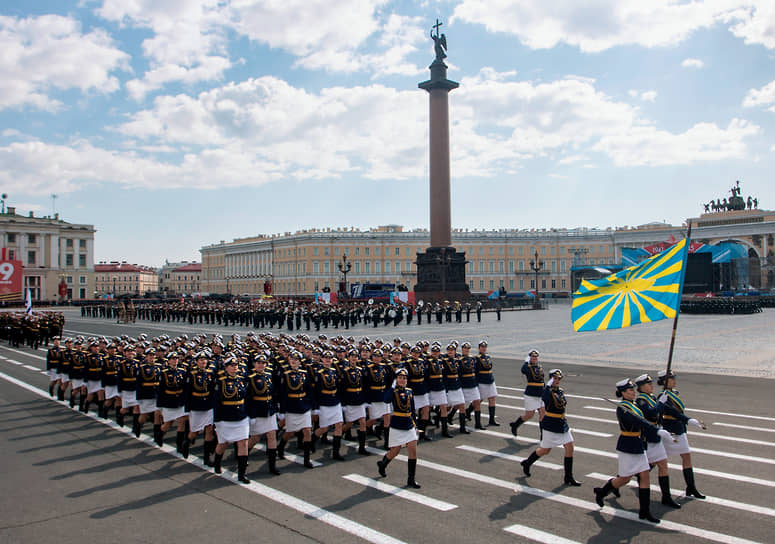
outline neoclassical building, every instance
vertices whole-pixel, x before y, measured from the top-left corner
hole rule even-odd
[[[344,278],[339,265],[349,264],[347,283],[387,283],[404,284],[411,291],[416,281],[415,256],[429,245],[429,231],[424,229],[405,230],[400,225],[387,225],[365,230],[342,228],[313,229],[236,239],[200,248],[202,269],[201,290],[208,293],[254,294],[263,293],[265,283],[271,283],[273,294],[285,296],[309,296],[327,287],[334,291]],[[452,234],[452,245],[466,253],[466,279],[473,294],[484,294],[499,288],[512,292],[538,288],[542,293],[563,294],[571,291],[570,268],[577,265],[622,264],[622,248],[639,248],[685,236],[687,228],[658,222],[639,226],[601,229],[579,228],[471,230],[455,229]],[[708,213],[691,219],[692,239],[710,244],[732,241],[747,247],[750,260],[750,285],[759,288],[775,287],[775,212],[755,209],[749,210]],[[542,267],[536,275],[536,256]]]

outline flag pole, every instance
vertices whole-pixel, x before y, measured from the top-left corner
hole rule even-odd
[[[680,304],[683,292],[683,287],[686,268],[688,266],[688,262],[685,262],[683,267],[680,286],[678,307],[674,319],[666,369],[666,373],[669,374],[671,370],[678,320],[680,313]],[[691,220],[687,220],[688,228],[686,238],[686,242],[687,246],[686,251],[686,260],[688,261],[688,256],[691,243]]]

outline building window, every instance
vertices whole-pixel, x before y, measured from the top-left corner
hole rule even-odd
[[[375,249],[375,256],[381,255],[380,254],[380,249],[381,248],[377,247]]]
[[[369,256],[370,254],[370,249],[369,247],[365,247],[364,250],[364,254],[365,256]]]
[[[355,254],[356,256],[360,255],[360,247],[356,247],[355,250]]]
[[[87,277],[85,276],[79,276],[79,283],[82,284],[86,284],[87,282]]]
[[[86,267],[86,255],[84,254],[80,254],[79,257],[79,267]]]
[[[479,273],[484,273],[484,261],[479,259],[478,264]]]
[[[562,259],[560,262],[561,270],[562,273],[565,273],[567,265],[566,264],[566,259]]]
[[[366,274],[370,274],[371,272],[371,262],[369,261],[365,261],[364,264],[365,267],[364,272]],[[367,250],[369,249],[367,248],[366,248]]]
[[[484,249],[483,247],[479,247],[479,255],[483,255],[484,253]]]
[[[494,289],[494,280],[489,280],[489,289],[492,290]]]
[[[15,251],[13,250],[9,250],[8,252],[9,260],[15,260]]]
[[[541,280],[542,285],[542,289],[546,289],[546,280],[544,279]]]
[[[65,261],[66,266],[73,266],[73,255],[71,254],[66,254],[66,263]]]
[[[399,247],[395,247],[394,254],[395,256],[399,256],[400,254],[400,249]]]
[[[86,249],[86,241],[85,239],[81,239],[80,241],[79,239],[79,248],[82,249]]]
[[[408,257],[410,255],[411,249],[410,247],[406,247],[405,249],[405,253]]]
[[[509,289],[512,290],[514,289],[514,281],[515,280],[511,279],[509,281]]]
[[[484,289],[484,280],[479,280],[479,289],[482,290]]]
[[[330,248],[326,247],[324,249],[324,256],[328,256],[329,254],[329,249]]]
[[[335,247],[334,250],[334,254],[335,256],[339,256],[339,247]]]
[[[390,274],[391,272],[391,262],[389,261],[385,261],[384,266],[384,271],[386,274]]]
[[[514,247],[512,246],[510,247],[509,248],[509,255],[514,255]]]
[[[66,239],[66,248],[72,248],[74,243],[73,239]]]
[[[361,266],[361,262],[359,261],[355,261],[354,265],[354,269],[353,267],[355,273],[358,274],[360,273]]]
[[[494,273],[494,265],[495,265],[494,261],[489,261],[488,264],[488,268],[490,273]]]
[[[73,282],[73,277],[71,276],[66,276],[65,280],[67,284],[72,284]]]
[[[489,255],[493,255],[494,253],[494,249],[493,247],[489,247]]]
[[[552,259],[550,265],[551,263],[551,273],[556,273],[557,263],[556,259]]]
[[[469,283],[469,289],[472,290],[474,289],[474,280],[470,280]]]
[[[313,254],[314,256],[318,256],[319,254],[319,249],[318,247],[314,247],[313,250]]]
[[[16,234],[14,233],[7,233],[7,239],[9,244],[17,242],[16,241]]]
[[[28,251],[27,260],[28,267],[29,266],[35,266],[36,264],[36,252],[34,251]]]
[[[473,261],[469,261],[468,264],[468,272],[470,273],[474,273],[474,266]]]
[[[508,267],[508,271],[509,273],[513,273],[514,271],[514,261],[510,259]]]
[[[518,271],[523,271],[524,269],[524,262],[523,260],[519,260],[518,263]],[[521,251],[520,252],[521,254]]]
[[[329,261],[324,261],[323,266],[324,264],[324,266],[323,270],[324,274],[328,274],[330,271],[330,266]]]
[[[566,281],[565,279],[561,279],[561,288],[564,289],[566,288]]]
[[[554,255],[556,254],[556,248],[557,247],[553,246],[551,248],[551,254]]]
[[[535,289],[535,281],[536,280],[532,279],[530,281],[530,289]]]
[[[519,288],[520,290],[524,290],[524,279],[520,279],[519,282]]]
[[[557,280],[553,279],[551,281],[551,287],[552,289],[556,289],[556,281]]]
[[[318,273],[319,275],[319,262],[317,261],[313,261],[313,274],[317,275]]]
[[[36,242],[36,235],[34,234],[28,234],[28,244],[35,244]]]
[[[346,256],[350,256],[350,249],[348,246],[346,249],[345,247],[344,253]]]
[[[79,291],[79,298],[81,299],[85,299],[86,297],[86,288],[80,288]]]
[[[500,261],[499,262],[499,273],[504,273],[504,264],[505,264],[503,260],[502,260]]]

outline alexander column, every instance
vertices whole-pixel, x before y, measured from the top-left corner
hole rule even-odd
[[[445,35],[439,33],[439,28],[442,24],[437,20],[430,35],[434,42],[436,57],[430,67],[430,79],[417,85],[429,93],[430,137],[430,247],[425,252],[417,254],[417,282],[415,292],[418,299],[435,300],[463,300],[470,297],[470,292],[465,280],[465,254],[451,246],[451,212],[449,130],[449,117],[448,96],[450,91],[459,87],[458,83],[447,79],[447,66],[443,61],[447,44]]]

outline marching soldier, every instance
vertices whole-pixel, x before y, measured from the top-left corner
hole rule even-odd
[[[278,445],[278,459],[284,459],[284,449],[287,441],[299,431],[303,433],[304,466],[308,468],[314,468],[311,462],[310,457],[312,443],[311,436],[312,383],[306,370],[300,368],[301,353],[293,349],[288,356],[288,363],[290,368],[281,375],[280,384],[278,395],[280,407],[280,414],[278,418],[285,421],[284,433]]]
[[[385,398],[390,400],[392,407],[392,414],[390,420],[389,449],[381,460],[377,462],[379,473],[382,477],[386,477],[386,467],[399,452],[404,445],[408,451],[408,467],[407,486],[418,490],[421,486],[415,481],[417,460],[417,436],[415,420],[415,409],[413,401],[412,390],[407,388],[408,374],[407,369],[399,369],[396,373],[396,385],[388,390]]]
[[[476,359],[470,355],[470,350],[471,346],[469,342],[464,342],[461,346],[461,355],[459,359],[460,375],[460,380],[465,404],[468,405],[465,413],[466,419],[470,419],[472,411],[475,416],[475,428],[480,430],[483,429],[481,422],[481,398],[477,384],[476,371]]]
[[[343,429],[346,433],[356,422],[358,426],[358,455],[370,455],[365,448],[366,438],[366,406],[363,388],[365,380],[364,373],[358,365],[358,352],[353,348],[347,355],[348,365],[344,367],[342,371],[341,396],[345,423]]]
[[[59,383],[61,391],[61,375],[59,369],[61,354],[61,349],[59,343],[59,338],[55,336],[53,346],[47,350],[46,363],[47,374],[49,378],[49,395],[53,398],[55,389]]]
[[[195,364],[188,371],[186,379],[186,410],[189,414],[189,433],[187,437],[189,444],[187,448],[192,444],[199,433],[204,431],[203,460],[206,466],[215,466],[212,457],[217,445],[213,430],[214,420],[214,398],[216,378],[214,368],[209,362],[205,351],[200,351],[195,357]]]
[[[493,363],[487,352],[488,343],[483,340],[478,343],[478,354],[476,357],[476,373],[477,385],[481,399],[487,398],[489,418],[487,426],[500,426],[495,417],[497,390],[493,373]]]
[[[176,449],[185,459],[189,454],[189,444],[186,438],[185,428],[187,419],[187,415],[185,411],[185,390],[186,374],[184,370],[178,366],[179,360],[179,354],[173,351],[168,357],[165,368],[160,369],[156,403],[158,409],[155,414],[155,442],[161,447],[163,443],[164,435],[171,427],[174,422],[177,426]]]
[[[133,413],[133,429],[137,428],[139,413],[139,407],[136,395],[139,363],[135,358],[135,348],[131,343],[125,347],[123,355],[119,362],[117,381],[117,388],[121,397],[120,408],[117,415],[117,423],[123,427],[124,423],[124,418],[127,413]]]
[[[524,393],[524,413],[513,422],[510,423],[511,433],[517,437],[517,430],[524,422],[532,418],[537,410],[539,413],[539,418],[543,418],[543,405],[542,398],[544,387],[544,375],[543,370],[538,361],[540,353],[536,350],[531,350],[522,368],[521,372],[525,376],[527,383]]]
[[[465,427],[466,420],[464,395],[461,387],[459,358],[457,354],[455,345],[451,344],[446,347],[447,352],[443,360],[443,374],[448,406],[448,415],[447,420],[448,424],[452,424],[455,412],[458,412],[459,420],[459,434],[471,434]]]
[[[563,446],[565,454],[564,459],[564,484],[571,486],[581,486],[580,482],[576,481],[573,476],[573,464],[574,442],[565,415],[567,402],[564,391],[559,385],[564,375],[560,369],[554,369],[549,372],[550,379],[543,391],[542,398],[545,408],[543,415],[540,419],[541,437],[540,446],[526,459],[520,462],[526,476],[531,476],[530,469],[533,463],[543,456],[548,454],[553,447]]]
[[[266,370],[267,358],[265,354],[259,354],[254,361],[253,372],[247,377],[247,409],[250,420],[250,428],[248,446],[248,453],[265,435],[267,443],[267,453],[268,469],[271,474],[276,475],[280,474],[276,467],[277,450],[276,433],[278,426],[275,412],[276,400],[274,383],[272,374]]]
[[[382,350],[376,349],[371,355],[371,360],[366,367],[365,374],[366,399],[369,418],[366,422],[367,427],[376,424],[375,434],[378,440],[384,432],[384,449],[388,449],[390,411],[391,407],[385,402],[385,395],[392,379],[392,372],[389,366],[384,363]],[[400,348],[393,348],[393,349],[400,358]]]
[[[334,425],[334,435],[331,459],[341,461],[345,460],[340,452],[342,437],[343,416],[339,393],[341,380],[340,373],[332,365],[334,354],[329,350],[322,352],[321,361],[321,368],[316,371],[314,384],[315,392],[315,399],[319,414],[318,427],[314,432],[313,447],[316,440],[326,435],[330,427]]]
[[[247,414],[245,401],[247,392],[246,379],[238,374],[238,360],[234,357],[229,355],[224,361],[225,374],[217,380],[215,391],[215,425],[219,444],[215,448],[214,471],[217,475],[222,473],[221,466],[223,455],[229,443],[237,443],[238,480],[242,483],[251,483],[246,475],[248,455],[249,421]]]
[[[144,424],[147,420],[149,414],[154,414],[156,410],[156,394],[159,376],[159,368],[155,361],[156,353],[155,348],[151,347],[145,350],[143,362],[139,362],[137,376],[136,393],[136,397],[138,405],[135,410],[138,415],[137,419],[133,424],[134,426],[133,431],[136,437],[140,436]],[[154,436],[159,432],[154,421]]]

